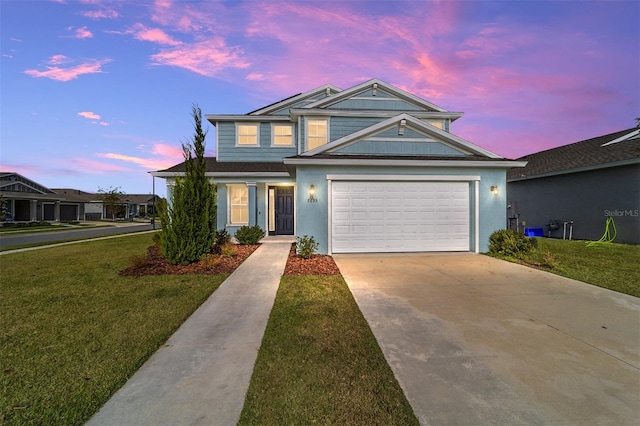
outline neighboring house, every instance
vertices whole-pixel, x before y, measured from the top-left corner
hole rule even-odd
[[[451,123],[463,115],[459,112],[451,112],[380,80],[374,79],[344,90],[329,84],[280,101],[244,115],[209,115],[205,117],[216,127],[217,158],[207,158],[207,174],[217,187],[217,227],[227,229],[231,235],[242,225],[259,225],[271,235],[313,236],[319,243],[319,253],[439,251],[487,251],[489,234],[506,226],[506,169],[526,163],[508,160],[450,133]],[[166,179],[169,198],[175,176],[184,176],[184,163],[151,174]]]
[[[112,217],[110,209],[112,207],[103,205],[99,194],[86,192],[75,189],[67,188],[56,188],[51,190],[65,198],[65,200],[74,201],[82,205],[84,213],[83,220],[94,220],[109,219]],[[115,218],[126,219],[137,217],[144,217],[153,213],[155,204],[161,197],[155,195],[155,203],[153,194],[122,194],[120,198],[120,202],[116,207]]]
[[[616,242],[640,245],[640,129],[632,128],[555,148],[522,157],[518,160],[527,162],[526,167],[510,169],[507,187],[509,214],[509,227],[514,228],[542,228],[546,236],[569,238],[567,227],[571,230],[573,239],[598,240],[603,236],[607,218],[612,217],[617,231]]]
[[[82,204],[61,196],[50,189],[17,173],[11,172],[0,172],[0,193],[5,201],[8,214],[7,220],[18,221],[44,221],[79,220],[83,213]]]

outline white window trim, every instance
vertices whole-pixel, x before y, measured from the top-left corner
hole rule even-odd
[[[271,147],[276,148],[289,148],[294,147],[294,128],[293,124],[283,123],[271,123]],[[275,138],[276,136],[275,131],[275,127],[283,127],[286,126],[290,128],[291,130],[291,140],[290,144],[286,145],[279,144],[275,144]]]
[[[252,123],[236,122],[235,125],[236,125],[235,146],[240,148],[245,147],[256,147],[260,146],[260,123]],[[239,126],[254,126],[256,129],[256,142],[253,144],[239,144]]]
[[[245,184],[226,184],[227,194],[227,226],[239,226],[248,225],[248,216],[249,216],[248,212],[249,206],[248,199],[249,193],[248,186]],[[247,202],[246,206],[247,214],[247,222],[232,222],[232,206],[235,205],[231,203],[232,197],[232,191],[231,191],[233,187],[242,187],[246,189],[247,193]],[[242,204],[234,204],[237,205],[244,205]]]
[[[313,149],[326,145],[330,143],[330,120],[326,117],[306,117],[305,126],[305,138],[304,142],[305,146],[305,151],[310,151],[309,144],[309,121],[313,120],[320,121],[326,121],[326,140],[325,144],[319,145]]]

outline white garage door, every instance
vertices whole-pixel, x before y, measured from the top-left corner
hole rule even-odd
[[[381,182],[336,181],[332,182],[331,232],[333,253],[364,252],[454,251],[466,251],[470,250],[469,229],[469,211],[470,195],[468,182]]]

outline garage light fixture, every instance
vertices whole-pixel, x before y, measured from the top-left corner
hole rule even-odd
[[[315,196],[315,186],[312,184],[309,189],[309,195],[308,202],[317,202],[317,200]]]
[[[491,188],[490,189],[492,194],[496,196],[499,194],[499,190],[498,186],[491,186]]]

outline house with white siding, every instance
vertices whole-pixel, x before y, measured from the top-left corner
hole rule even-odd
[[[243,225],[258,225],[271,235],[311,235],[320,243],[319,253],[443,251],[487,251],[489,234],[506,226],[506,170],[512,167],[523,167],[527,162],[508,160],[451,133],[452,123],[463,116],[462,112],[452,112],[378,79],[374,79],[343,90],[330,84],[290,97],[246,114],[212,114],[205,117],[215,128],[217,156],[207,159],[207,175],[217,188],[217,226],[232,234]],[[184,175],[185,167],[181,164],[151,174],[166,179],[169,198],[175,177]]]

